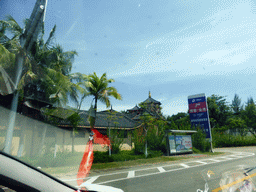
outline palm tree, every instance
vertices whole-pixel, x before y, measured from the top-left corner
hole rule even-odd
[[[44,23],[42,26],[39,36],[37,40],[33,45],[31,51],[28,53],[24,52],[21,48],[19,40],[23,30],[15,20],[12,16],[7,16],[5,20],[0,20],[0,42],[6,49],[12,53],[19,54],[27,55],[24,66],[24,70],[19,82],[18,89],[22,91],[24,86],[26,90],[34,90],[40,92],[48,102],[50,101],[58,105],[64,105],[68,102],[69,98],[74,101],[77,102],[78,95],[77,91],[81,90],[79,86],[71,82],[71,78],[70,74],[74,58],[77,53],[76,51],[70,51],[64,52],[60,45],[54,45],[54,38],[56,29],[56,25],[54,26],[49,35],[48,39],[44,43]],[[11,66],[7,70],[15,70],[15,65]],[[11,39],[6,35],[7,31],[11,34]],[[15,78],[11,80],[15,82]],[[27,19],[24,22],[26,25]]]
[[[19,39],[22,34],[23,29],[22,29],[12,16],[8,15],[7,17],[6,15],[6,20],[1,20],[0,23],[0,44],[1,44],[8,50],[13,53],[13,52],[17,51],[20,46],[20,44]],[[8,32],[12,36],[9,38],[6,33]],[[26,22],[25,20],[24,23]]]
[[[28,79],[32,79],[36,76],[32,70],[32,66],[27,54],[25,50],[21,47],[20,43],[20,39],[19,39],[22,34],[23,29],[22,29],[12,16],[8,16],[7,15],[6,20],[0,20],[0,43],[2,47],[11,53],[14,54],[14,58],[18,59],[17,58],[18,55],[22,55],[23,59],[23,72],[21,77],[22,81],[17,81],[19,80],[16,74],[17,68],[17,63],[16,61],[9,63],[7,67],[4,63],[0,63],[1,67],[2,67],[2,71],[6,72],[6,73],[10,79],[15,85],[14,89],[18,87],[19,89],[21,86],[22,82],[25,83]],[[9,36],[7,36],[7,33],[9,33]],[[23,22],[26,23],[26,21]],[[12,92],[14,91],[13,89]]]
[[[79,85],[77,85],[71,82],[72,76],[71,71],[74,58],[77,53],[76,51],[72,51],[64,52],[61,46],[54,44],[54,37],[56,29],[56,25],[53,27],[47,40],[44,43],[44,26],[43,24],[38,39],[34,43],[30,52],[26,52],[21,48],[20,39],[23,29],[18,24],[12,16],[7,16],[6,21],[0,21],[0,44],[9,52],[17,54],[22,54],[26,56],[23,72],[18,85],[18,90],[27,95],[31,96],[35,99],[44,100],[42,101],[50,102],[59,106],[65,105],[70,99],[77,102],[78,92],[82,90]],[[0,70],[4,69],[7,73],[16,69],[15,64],[6,66],[4,66],[4,63],[0,63]],[[7,35],[7,32],[12,35],[10,39]],[[11,79],[15,82],[16,78],[15,77]],[[44,97],[39,99],[38,97],[43,95]],[[3,77],[0,80],[3,81]]]
[[[106,73],[104,73],[100,78],[96,75],[95,71],[94,73],[87,76],[86,86],[87,92],[86,96],[93,96],[94,103],[94,107],[91,107],[91,109],[93,109],[94,114],[91,114],[90,117],[90,122],[91,128],[94,128],[95,124],[96,117],[97,105],[98,100],[105,104],[107,106],[105,107],[110,107],[110,97],[114,97],[116,99],[120,100],[122,99],[121,95],[117,92],[116,88],[112,87],[109,87],[109,84],[115,81],[113,80],[115,79],[107,79]]]

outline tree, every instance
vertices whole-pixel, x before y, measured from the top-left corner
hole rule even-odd
[[[22,29],[12,16],[8,16],[7,15],[6,20],[1,20],[0,23],[0,43],[2,48],[0,49],[6,49],[5,54],[5,56],[7,51],[10,53],[14,54],[14,61],[10,62],[9,61],[7,66],[6,64],[8,63],[2,62],[0,64],[2,73],[5,73],[8,78],[13,82],[13,88],[12,90],[8,90],[8,92],[3,92],[2,90],[2,94],[10,94],[14,92],[14,90],[21,87],[22,81],[26,82],[29,80],[33,80],[35,77],[34,71],[32,69],[31,60],[29,59],[29,55],[26,51],[26,50],[21,47],[20,42],[20,37],[22,34],[23,29]],[[17,72],[19,68],[18,65],[18,57],[23,58],[23,67],[20,79],[17,75]]]
[[[36,96],[40,95],[44,97],[39,99],[41,100],[57,104],[59,106],[67,104],[68,100],[70,99],[77,102],[78,92],[82,90],[79,86],[71,82],[72,77],[73,77],[70,73],[72,68],[72,64],[77,53],[76,51],[70,51],[64,52],[62,47],[59,45],[54,43],[55,32],[56,30],[56,24],[52,29],[45,43],[44,40],[44,23],[41,29],[37,40],[33,44],[31,48],[30,52],[27,53],[22,49],[19,41],[22,34],[23,30],[15,20],[12,16],[7,16],[7,20],[0,20],[0,42],[7,49],[11,52],[16,54],[22,54],[25,56],[25,60],[22,75],[19,82],[18,88],[22,94],[28,95],[28,94]],[[23,92],[23,87],[25,87],[24,90],[33,90],[35,93],[29,93]],[[10,38],[6,35],[7,31],[10,35]],[[11,71],[10,65],[7,70]],[[28,20],[27,18],[24,22],[25,24]],[[35,92],[41,93],[37,95]],[[12,67],[15,68],[15,65]]]
[[[180,112],[178,113],[174,115],[174,114],[170,117],[169,115],[167,119],[169,121],[174,121],[175,124],[176,122],[176,121],[187,116],[188,116],[188,114],[183,112]]]
[[[190,118],[188,113],[180,112],[176,114],[171,116],[172,117],[168,116],[167,119],[169,121],[170,121],[175,124],[176,129],[184,130],[188,130],[192,128],[191,127]]]
[[[229,132],[234,132],[238,131],[239,133],[242,137],[246,136],[246,135],[248,131],[248,129],[246,127],[246,123],[243,119],[239,117],[234,117],[236,118],[231,118],[227,120],[228,128],[229,128]]]
[[[107,121],[108,119],[108,130],[109,128],[108,137],[110,141],[111,145],[112,146],[108,146],[109,152],[109,156],[111,156],[111,150],[113,155],[119,152],[122,145],[124,141],[124,134],[123,130],[113,129],[111,131],[110,126],[113,122],[115,128],[119,127],[118,126],[118,122],[115,120],[118,120],[118,118],[122,118],[124,116],[122,115],[118,115],[118,112],[114,111],[111,107],[111,110],[108,110]]]
[[[0,21],[0,43],[9,51],[17,56],[16,59],[21,56],[23,58],[23,66],[21,78],[16,77],[17,75],[11,78],[14,81],[18,81],[18,86],[14,88],[19,90],[21,97],[26,96],[32,97],[35,101],[39,100],[59,106],[66,105],[70,99],[76,102],[78,96],[77,92],[82,90],[79,85],[77,85],[71,82],[73,76],[70,74],[74,58],[77,54],[76,51],[72,51],[64,52],[61,46],[53,43],[56,25],[53,28],[46,42],[44,42],[44,25],[42,25],[38,38],[32,45],[31,50],[27,51],[23,50],[20,44],[20,39],[23,34],[23,30],[14,19],[12,16],[7,16],[6,21]],[[6,66],[0,65],[1,71],[7,72],[7,74],[15,74],[16,66],[15,62],[14,64]],[[8,32],[11,36],[10,38],[5,34]]]
[[[233,101],[232,99],[232,103],[231,107],[233,110],[233,111],[236,115],[239,114],[242,108],[241,103],[241,98],[239,98],[238,94],[235,94]]]
[[[145,139],[145,154],[146,158],[148,154],[147,150],[148,138],[147,139],[148,135],[147,135],[149,130],[152,129],[153,129],[154,125],[154,121],[157,120],[148,113],[146,111],[145,114],[144,112],[140,118],[142,124],[141,124],[143,128],[145,136],[144,135]]]
[[[247,106],[251,104],[255,104],[253,98],[251,97],[250,96],[247,100],[246,104]]]
[[[20,45],[20,37],[22,34],[23,30],[11,15],[7,15],[9,16],[6,16],[6,20],[1,20],[0,23],[0,44],[1,44],[8,50],[13,53],[17,52],[21,46]],[[26,23],[26,20],[23,22]],[[7,34],[8,32],[9,36]]]
[[[167,128],[167,121],[162,120],[160,119],[161,120],[156,120],[153,124],[152,128],[148,130],[147,138],[148,146],[148,147],[150,150],[166,152],[166,145],[164,145],[163,140],[165,135],[165,131]]]
[[[242,114],[242,117],[246,123],[246,125],[248,129],[256,139],[256,107],[254,103],[254,102],[250,104],[247,104],[246,108],[245,106],[245,109]]]
[[[88,78],[87,75],[77,72],[78,73],[74,73],[69,75],[71,82],[73,82],[80,87],[80,101],[79,99],[79,95],[77,98],[77,102],[74,103],[77,105],[77,109],[80,110],[81,108],[81,106],[84,100],[88,95],[87,88],[87,82]]]
[[[226,122],[226,121],[231,114],[231,112],[230,107],[229,107],[225,97],[223,96],[213,95],[207,98],[207,102],[209,114],[211,126],[213,128],[219,126],[224,126]]]
[[[114,97],[116,99],[120,100],[122,99],[121,95],[117,92],[116,88],[112,87],[109,87],[109,84],[115,81],[113,80],[115,79],[107,79],[107,76],[105,72],[100,78],[96,75],[95,71],[94,73],[87,76],[86,88],[88,93],[86,96],[93,96],[94,103],[94,107],[90,107],[93,109],[93,114],[90,115],[90,124],[91,128],[94,128],[95,124],[97,108],[97,104],[98,100],[105,104],[107,106],[105,107],[110,107],[110,97]]]

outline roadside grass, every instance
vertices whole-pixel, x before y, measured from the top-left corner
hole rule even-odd
[[[169,162],[187,159],[196,158],[201,156],[205,156],[205,157],[209,156],[213,156],[222,155],[226,153],[220,152],[213,152],[215,153],[207,152],[202,152],[198,154],[200,156],[189,156],[185,155],[169,156],[163,156],[150,158],[144,159],[146,158],[133,160],[124,161],[120,161],[103,163],[93,163],[91,170],[92,171],[102,170],[106,169],[122,169],[134,166],[141,166],[149,164],[155,164]],[[69,166],[51,167],[47,167],[43,168],[42,166],[42,171],[44,171],[54,176],[58,176],[59,177],[63,176],[74,175],[77,173],[79,166],[80,162],[77,164],[73,164],[73,166]],[[78,162],[77,160],[77,156],[73,158],[73,162]],[[69,162],[71,161],[70,159]]]

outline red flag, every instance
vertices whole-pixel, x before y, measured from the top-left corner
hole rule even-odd
[[[89,172],[91,168],[93,161],[93,145],[92,140],[89,140],[88,144],[90,145],[87,145],[81,162],[80,165],[77,175],[77,183],[79,187],[83,182],[83,179],[87,177],[89,174]]]
[[[94,139],[94,143],[100,144],[103,145],[108,145],[108,146],[110,145],[110,141],[108,137],[104,135],[103,135],[97,130],[96,129],[92,129],[93,133],[95,134]]]
[[[87,177],[91,168],[93,161],[93,139],[94,139],[94,143],[97,143],[102,145],[106,145],[110,146],[110,141],[108,137],[103,135],[98,131],[96,129],[92,129],[90,130],[94,133],[94,137],[91,134],[90,136],[81,162],[80,165],[77,175],[77,183],[79,187],[84,181],[82,180]]]

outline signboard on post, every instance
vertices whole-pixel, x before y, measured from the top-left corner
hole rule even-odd
[[[192,146],[191,135],[177,135],[175,139],[176,141],[176,151],[179,152],[183,153],[184,152],[192,152]]]
[[[209,117],[207,103],[206,99],[205,94],[199,94],[195,95],[192,95],[188,96],[189,114],[190,114],[191,126],[196,126],[194,127],[200,126],[204,131],[206,135],[206,138],[211,139],[211,133]]]
[[[191,135],[170,135],[169,133],[168,137],[169,141],[170,154],[183,153],[192,152],[192,144]]]

